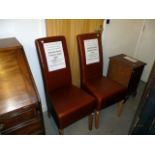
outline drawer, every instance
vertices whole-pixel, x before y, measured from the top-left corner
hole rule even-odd
[[[0,116],[0,124],[3,124],[4,126],[3,130],[4,130],[17,125],[30,119],[34,118],[37,114],[36,110],[36,106],[26,106],[28,107],[24,107],[15,111],[8,113],[2,116]]]
[[[20,124],[9,129],[2,131],[2,134],[7,135],[33,135],[44,134],[43,126],[42,124],[42,120],[39,118],[35,118],[33,119],[28,121]]]

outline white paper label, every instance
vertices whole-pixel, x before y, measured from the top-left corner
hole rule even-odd
[[[127,56],[125,56],[124,59],[128,60],[134,63],[137,63],[135,62],[139,61],[134,58]]]
[[[99,52],[98,39],[91,39],[87,40],[84,40],[84,44],[86,59],[86,64],[90,64],[94,63],[99,62]]]
[[[63,50],[62,43],[61,41],[55,41],[57,42],[53,42],[45,43],[43,44],[44,48],[47,61],[48,69],[49,72],[52,71],[58,70],[66,67],[65,59]]]

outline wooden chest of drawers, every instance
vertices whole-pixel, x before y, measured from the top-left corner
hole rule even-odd
[[[130,59],[130,57],[126,57],[126,55],[122,54],[116,56],[110,57],[110,60],[108,72],[108,78],[109,78],[127,87],[128,87],[128,92],[129,96],[131,94],[136,95],[136,92],[139,81],[145,65],[145,63],[135,59]]]
[[[8,38],[4,39],[0,39],[0,133],[3,134],[44,134],[44,129],[41,105],[39,98],[33,78],[28,65],[22,45],[14,38]]]

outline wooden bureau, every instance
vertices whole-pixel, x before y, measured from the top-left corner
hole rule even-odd
[[[108,73],[107,77],[127,87],[128,89],[128,95],[132,94],[135,95],[136,95],[138,83],[139,83],[140,79],[141,76],[145,65],[145,63],[136,59],[131,58],[126,56],[127,55],[121,54],[119,55],[110,57],[110,59]]]
[[[22,45],[18,42],[16,38],[8,38],[4,39],[0,39],[0,133],[3,134],[18,134],[22,135],[27,134],[44,134],[44,129],[42,113],[41,105],[38,93],[27,61]]]

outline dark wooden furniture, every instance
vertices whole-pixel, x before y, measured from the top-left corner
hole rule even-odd
[[[145,89],[142,96],[138,107],[134,118],[131,126],[129,134],[139,135],[150,134],[155,134],[155,61],[147,83],[145,87]]]
[[[67,47],[65,37],[61,36],[57,36],[55,37],[51,37],[41,38],[36,40],[36,45],[40,61],[40,63],[44,80],[44,84],[47,98],[48,113],[52,115],[59,129],[59,134],[63,134],[64,132],[64,128],[78,120],[88,115],[89,121],[89,130],[93,129],[92,128],[92,118],[93,120],[92,112],[94,111],[95,105],[95,100],[93,97],[86,93],[82,90],[72,85],[71,80],[71,74],[69,60]],[[60,65],[59,57],[61,57],[61,61],[62,63]]]
[[[34,81],[27,62],[22,45],[14,38],[8,38],[4,39],[0,39],[0,133],[3,134],[12,134],[10,135],[17,134],[23,135],[28,134],[44,134],[44,128],[43,123],[42,112],[39,98]]]
[[[97,102],[96,103],[96,118],[95,125],[97,129],[99,126],[99,111],[115,103],[125,99],[127,88],[114,81],[107,78],[102,75],[103,70],[102,49],[101,34],[99,33],[90,33],[88,34],[82,34],[77,36],[80,60],[81,78],[81,88],[82,88],[89,93],[95,97]]]
[[[127,87],[128,87],[128,95],[132,94],[135,95],[136,95],[137,87],[140,80],[141,75],[143,71],[145,64],[144,62],[134,59],[125,59],[126,55],[122,54],[119,55],[110,57],[109,67],[108,71],[108,75],[107,75],[110,79],[115,81]]]

